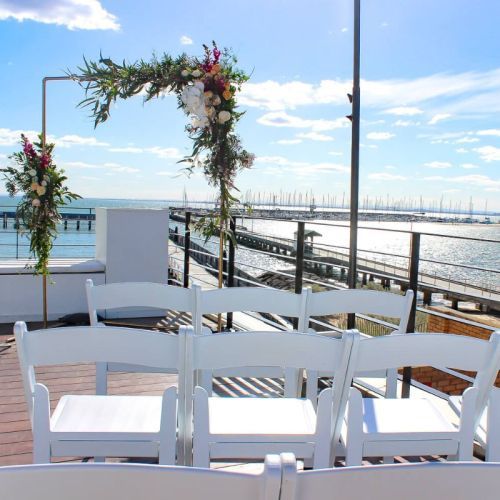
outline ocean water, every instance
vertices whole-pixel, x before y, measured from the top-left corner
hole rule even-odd
[[[500,224],[450,224],[446,223],[370,221],[359,223],[358,242],[359,256],[406,267],[410,250],[410,239],[412,231],[421,233],[420,267],[421,271],[443,277],[468,282],[491,289],[500,289]],[[61,228],[52,253],[53,257],[93,257],[95,241],[94,225],[89,232],[87,222],[82,222],[80,231],[76,231],[76,222],[69,222],[67,231]],[[318,220],[306,220],[306,229],[312,229],[321,235],[314,238],[314,244],[319,247],[347,252],[349,241],[349,224]],[[182,202],[174,201],[91,199],[76,200],[70,207],[80,212],[90,211],[96,207],[163,208],[182,206]],[[294,264],[239,247],[236,256],[237,264],[247,272],[256,276],[267,270],[292,269]],[[297,228],[297,222],[246,218],[238,218],[237,223],[252,232],[292,239]],[[15,232],[11,225],[5,230],[0,224],[0,259],[9,259],[29,256],[29,241]],[[11,206],[13,211],[17,200],[0,195],[0,211]],[[218,244],[213,241],[206,244],[211,251],[218,252]],[[171,225],[183,231],[182,225],[172,221]],[[484,240],[479,241],[451,238],[451,236]],[[207,206],[201,203],[199,207]]]

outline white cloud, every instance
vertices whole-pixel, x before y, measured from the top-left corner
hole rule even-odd
[[[277,144],[286,145],[291,145],[298,144],[304,142],[300,139],[284,139],[276,141]]]
[[[450,118],[452,115],[448,113],[437,113],[439,114],[435,114],[428,122],[429,125],[433,125],[443,120]]]
[[[256,158],[256,165],[266,165],[265,169],[260,169],[261,172],[273,175],[292,174],[299,177],[308,177],[317,174],[346,173],[350,171],[350,168],[344,165],[340,164],[326,162],[314,163],[296,161],[280,156],[262,156]]]
[[[325,142],[332,141],[334,140],[334,138],[325,134],[321,134],[317,132],[313,132],[301,133],[297,134],[297,137],[301,139],[309,139],[309,140]]]
[[[0,146],[14,146],[20,144],[21,133],[25,135],[32,141],[36,140],[39,133],[35,131],[17,130],[13,130],[6,128],[0,128]]]
[[[366,139],[373,140],[387,140],[392,138],[396,135],[388,132],[371,132],[366,135]]]
[[[400,175],[387,173],[388,172],[381,172],[377,173],[373,173],[368,175],[368,178],[372,180],[386,181],[401,180],[406,180],[406,177]]]
[[[427,167],[434,169],[442,169],[451,168],[452,166],[453,165],[449,162],[435,161],[431,161],[433,162],[428,162],[423,165]]]
[[[473,150],[479,154],[481,159],[486,162],[500,161],[500,148],[492,146],[485,146],[483,147],[476,148]]]
[[[139,172],[140,169],[119,164],[110,162],[95,164],[79,161],[74,161],[72,162],[61,162],[65,168],[66,167],[79,169],[102,170],[106,170],[117,173],[132,173]]]
[[[477,135],[484,136],[495,136],[500,137],[500,129],[486,129],[488,130],[483,130],[477,131]]]
[[[455,144],[468,143],[475,143],[480,141],[479,139],[474,137],[470,137],[466,136],[467,137],[464,137],[455,141]]]
[[[369,108],[383,108],[407,110],[414,108],[420,111],[419,106],[425,103],[440,104],[447,98],[446,109],[436,109],[433,114],[448,115],[466,112],[472,114],[500,111],[500,68],[491,71],[458,73],[439,73],[413,79],[371,80],[361,80],[363,106]],[[352,84],[351,80],[322,80],[318,84],[295,81],[281,83],[269,80],[261,83],[248,83],[244,85],[239,99],[241,104],[271,111],[281,111],[307,105],[346,105],[346,92],[351,90]]]
[[[390,114],[400,116],[413,116],[418,115],[423,113],[423,111],[417,107],[414,107],[403,106],[399,107],[395,107],[384,111],[385,114]]]
[[[344,33],[348,32],[348,28],[347,27],[343,27],[341,30],[342,33]]]
[[[401,127],[405,127],[414,126],[420,125],[420,122],[418,122],[407,120],[396,120],[398,121],[394,122],[393,126]]]
[[[469,152],[468,150],[462,147],[455,150],[455,151],[460,154],[465,154]]]
[[[309,128],[315,132],[323,132],[341,128],[345,128],[349,127],[349,123],[347,119],[343,117],[335,120],[311,119],[305,119],[291,115],[285,112],[270,112],[257,119],[257,122],[262,125],[277,127],[302,128]]]
[[[116,147],[110,148],[107,150],[111,152],[124,153],[129,153],[134,154],[143,153],[144,149],[143,148],[128,146],[130,147]]]
[[[387,165],[383,167],[386,169],[391,170],[395,170],[398,168],[396,167],[391,165]]]
[[[435,176],[427,177],[423,180],[430,181],[440,181],[463,184],[471,186],[478,187],[488,188],[488,190],[500,188],[500,180],[494,180],[487,176],[483,175],[476,174],[470,175],[453,177]]]
[[[329,155],[336,156],[342,156],[343,154],[342,152],[336,151],[332,151],[328,152]]]
[[[179,150],[173,147],[167,148],[163,148],[156,146],[155,147],[147,148],[144,151],[149,152],[161,158],[166,159],[178,159],[182,157]]]
[[[47,139],[54,141],[57,147],[68,148],[75,146],[109,146],[108,143],[98,141],[95,137],[84,137],[76,135],[67,135],[60,137],[55,137],[51,136]]]
[[[47,0],[40,2],[29,0],[2,0],[0,3],[0,20],[12,18],[20,22],[27,20],[48,24],[53,24],[65,26],[71,30],[79,29],[86,30],[119,30],[120,26],[115,15],[110,13],[104,9],[99,0]]]
[[[479,167],[480,166],[470,163],[464,163],[460,165],[460,166],[465,169],[478,169]]]
[[[183,35],[182,35],[180,39],[180,43],[183,45],[191,45],[193,44],[193,40],[189,36]]]
[[[104,142],[99,141],[94,137],[85,137],[72,134],[71,134],[58,137],[51,135],[47,136],[47,141],[56,143],[56,147],[67,148],[75,146],[85,146],[94,147],[109,146],[109,144]],[[20,144],[20,140],[21,134],[26,135],[30,141],[34,141],[38,140],[38,132],[34,131],[16,130],[5,128],[0,128],[0,146],[14,146]]]

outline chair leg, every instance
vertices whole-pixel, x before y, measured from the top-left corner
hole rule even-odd
[[[38,464],[51,463],[50,427],[50,402],[48,389],[43,384],[36,384],[34,391],[33,424],[33,463]]]
[[[362,465],[363,451],[363,416],[362,397],[360,392],[354,388],[350,388],[349,401],[346,416],[347,433],[345,447],[346,447],[345,456],[345,460],[346,466],[355,466]]]
[[[205,390],[200,387],[196,387],[195,392],[193,410],[193,420],[194,424],[193,433],[193,466],[197,467],[210,468],[209,436],[209,421],[208,400],[208,396]]]

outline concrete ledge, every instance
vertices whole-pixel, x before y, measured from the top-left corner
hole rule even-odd
[[[50,259],[49,270],[51,274],[95,273],[105,273],[105,265],[98,260],[94,259],[90,260],[86,259],[81,259]],[[6,275],[33,274],[32,270],[26,266],[32,266],[35,261],[28,259],[18,259],[16,260],[0,260],[0,275]]]

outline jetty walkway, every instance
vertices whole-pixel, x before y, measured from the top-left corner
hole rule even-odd
[[[424,294],[424,303],[431,303],[433,293],[443,293],[454,303],[460,301],[476,302],[488,308],[498,310],[500,306],[500,290],[490,287],[483,287],[477,284],[419,271],[418,276],[418,287]],[[304,255],[304,270],[313,272],[324,277],[333,277],[335,268],[339,270],[342,277],[345,273],[349,265],[349,256],[347,252],[323,248],[319,245],[306,241]],[[407,288],[410,277],[409,266],[406,267],[388,262],[358,256],[357,261],[358,272],[361,276],[364,285],[368,280],[379,279],[385,286],[389,287],[392,280],[403,288]],[[294,240],[239,230],[235,235],[237,243],[245,247],[272,253],[277,257],[290,262],[290,257],[296,254],[296,244]]]

